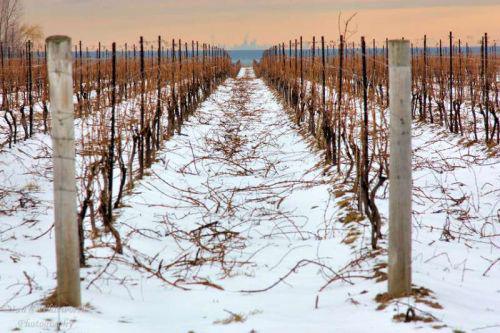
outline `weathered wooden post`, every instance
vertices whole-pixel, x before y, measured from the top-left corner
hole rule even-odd
[[[52,127],[53,149],[55,237],[56,243],[57,275],[57,305],[79,307],[81,303],[80,290],[79,255],[76,197],[75,160],[74,129],[74,118],[73,95],[71,39],[65,36],[52,36],[47,39],[47,64],[50,93],[50,108],[52,116]]]
[[[388,291],[391,296],[397,297],[405,295],[411,291],[411,212],[412,190],[411,145],[411,77],[410,54],[410,43],[406,40],[390,40],[389,45],[389,56],[390,134],[390,169],[389,186],[390,192],[389,201],[389,264]]]

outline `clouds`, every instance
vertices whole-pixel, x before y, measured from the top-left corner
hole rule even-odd
[[[135,8],[138,14],[142,8],[149,8],[168,9],[178,11],[201,10],[209,12],[213,12],[219,10],[261,10],[278,9],[283,10],[306,9],[313,10],[336,9],[349,9],[394,8],[417,8],[451,6],[475,6],[496,5],[500,4],[499,0],[250,0],[174,0],[86,0],[24,0],[27,7],[35,6],[40,7],[61,6],[96,7],[112,7],[119,11],[124,8]]]
[[[204,15],[216,16],[221,15],[258,15],[264,13],[306,13],[328,11],[355,11],[387,9],[429,8],[434,7],[480,6],[499,5],[500,0],[250,0],[139,0],[23,0],[28,12],[38,11],[60,13],[64,12],[70,15],[84,15],[98,16],[111,15],[115,17],[119,17],[131,12],[138,16],[145,15],[163,15],[167,18],[178,20],[177,16]]]
[[[337,18],[339,11],[347,14],[358,12],[354,25],[358,25],[358,34],[382,38],[396,34],[410,38],[425,34],[438,36],[452,30],[464,36],[474,36],[486,31],[496,35],[499,25],[495,23],[500,12],[500,0],[297,0],[129,0],[24,0],[27,16],[31,23],[38,23],[42,25],[46,34],[70,34],[75,41],[80,39],[94,43],[99,40],[105,42],[115,41],[120,42],[137,40],[140,35],[153,39],[159,34],[169,38],[173,36],[185,39],[195,39],[229,45],[240,44],[247,34],[264,45],[294,37],[300,34],[310,35],[314,34],[337,35]]]

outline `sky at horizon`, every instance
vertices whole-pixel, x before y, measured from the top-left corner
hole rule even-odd
[[[179,0],[23,0],[26,20],[31,24],[40,24],[45,35],[62,34],[71,36],[74,41],[81,40],[90,47],[100,41],[108,45],[113,41],[135,43],[142,34],[147,40],[154,41],[159,34],[168,39],[173,37],[185,40],[197,40],[235,49],[260,49],[276,43],[296,38],[302,34],[307,42],[314,35],[318,36],[325,35],[327,40],[336,39],[339,34],[339,13],[342,21],[356,13],[349,26],[349,39],[357,42],[361,36],[381,41],[387,38],[405,38],[413,40],[416,44],[421,43],[424,33],[428,36],[430,46],[447,36],[449,31],[453,31],[455,36],[470,44],[477,44],[482,34],[488,31],[492,45],[500,36],[500,0],[308,0]]]

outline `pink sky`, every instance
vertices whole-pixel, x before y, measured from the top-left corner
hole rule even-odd
[[[432,44],[440,38],[445,38],[450,30],[465,42],[476,43],[482,33],[489,32],[491,41],[499,38],[500,0],[310,0],[175,0],[24,0],[26,16],[30,23],[41,24],[45,35],[64,34],[71,36],[75,41],[82,40],[89,45],[95,45],[97,41],[108,43],[136,42],[141,34],[153,41],[159,33],[166,38],[176,37],[189,40],[193,39],[228,46],[241,45],[246,36],[250,41],[255,40],[260,45],[267,45],[297,37],[301,34],[308,40],[314,35],[325,35],[328,40],[338,37],[338,15],[341,10],[344,17],[358,13],[351,26],[355,32],[350,40],[358,41],[361,35],[379,40],[404,37],[419,42],[424,34],[429,35]]]

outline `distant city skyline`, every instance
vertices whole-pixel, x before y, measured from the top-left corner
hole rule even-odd
[[[425,33],[431,45],[447,37],[449,31],[453,31],[455,36],[470,44],[477,44],[482,34],[488,31],[491,41],[499,39],[498,18],[500,14],[500,0],[378,0],[256,0],[252,1],[238,0],[185,0],[181,2],[170,0],[116,0],[99,1],[95,0],[24,0],[26,22],[40,25],[45,35],[60,34],[69,35],[75,41],[81,40],[90,47],[100,41],[108,45],[114,41],[118,43],[136,42],[142,34],[146,40],[153,42],[159,34],[168,39],[173,37],[185,40],[196,40],[225,46],[231,49],[258,49],[304,35],[304,41],[309,41],[312,37],[324,35],[329,40],[337,39],[339,32],[338,16],[341,12],[343,20],[357,13],[349,26],[349,39],[357,42],[361,36],[382,42],[385,38],[407,38],[419,43]]]
[[[224,46],[228,49],[235,50],[260,50],[268,48],[270,46],[269,44],[265,44],[259,43],[257,39],[256,38],[252,38],[247,34],[246,34],[242,42],[240,43],[230,45],[226,45]]]

